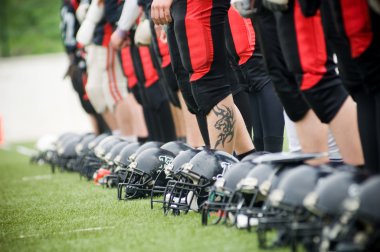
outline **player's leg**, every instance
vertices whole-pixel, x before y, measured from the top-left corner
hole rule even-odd
[[[356,109],[353,101],[349,97],[335,71],[335,66],[331,57],[331,52],[326,42],[319,13],[312,17],[307,18],[302,14],[301,9],[297,0],[288,2],[290,11],[276,14],[277,23],[281,44],[287,65],[296,76],[301,89],[315,113],[322,122],[329,125],[339,147],[344,161],[353,165],[363,165],[363,159],[357,126],[356,113]],[[350,138],[345,137],[343,132],[350,133]]]
[[[255,20],[254,24],[258,40],[259,39],[264,58],[264,62],[275,88],[276,92],[282,103],[287,114],[291,121],[295,122],[298,136],[302,149],[302,151],[306,153],[325,152],[328,150],[327,141],[320,142],[320,139],[326,139],[326,133],[325,126],[318,121],[314,120],[315,116],[310,111],[309,105],[307,104],[298,88],[294,75],[288,70],[282,53],[277,32],[276,22],[273,13],[263,8]],[[312,123],[315,130],[312,134],[309,134],[307,126]],[[328,162],[327,158],[319,161],[324,162]],[[312,119],[312,122],[307,122]]]
[[[181,103],[182,110],[184,114],[184,118],[186,125],[187,134],[187,139],[188,143],[192,146],[201,146],[205,145],[209,146],[209,139],[207,126],[206,119],[204,116],[198,114],[198,108],[193,97],[190,84],[189,77],[189,73],[185,69],[182,64],[179,50],[176,38],[174,34],[174,28],[173,23],[168,25],[166,32],[167,34],[167,39],[170,52],[171,63],[181,94],[179,98]]]
[[[253,146],[240,113],[235,106],[226,74],[229,68],[226,55],[224,43],[219,43],[224,40],[224,24],[229,6],[229,1],[178,1],[173,4],[173,13],[175,33],[176,37],[181,53],[181,59],[187,71],[191,73],[191,83],[192,89],[196,103],[201,114],[206,115],[211,146],[212,148],[219,149],[232,153],[234,150],[239,154],[251,151]],[[180,29],[179,23],[185,24],[185,31]],[[239,146],[235,149],[235,137]]]

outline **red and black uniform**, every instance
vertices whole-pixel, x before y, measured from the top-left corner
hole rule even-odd
[[[199,113],[206,116],[215,105],[232,93],[231,88],[231,77],[227,75],[231,74],[231,68],[227,59],[225,44],[221,42],[225,39],[224,25],[229,7],[229,0],[179,0],[173,2],[172,9],[173,25],[182,63],[187,72],[190,74],[191,87],[197,107]]]
[[[104,2],[105,14],[102,19],[96,26],[94,33],[93,39],[93,43],[97,45],[107,47],[110,41],[111,36],[116,27],[116,24],[120,17],[122,9],[124,2],[123,0],[105,0]]]
[[[280,44],[275,17],[272,12],[261,6],[261,1],[257,1],[258,7],[258,15],[255,16],[253,24],[255,25],[256,37],[260,43],[262,52],[264,57],[264,63],[274,85],[276,92],[282,103],[287,114],[292,121],[300,121],[306,114],[310,108],[305,100],[303,95],[299,89],[294,74],[289,71],[286,65]]]
[[[196,116],[199,128],[204,142],[206,146],[210,145],[209,137],[206,118],[205,116],[200,114],[192,92],[190,82],[190,78],[189,74],[186,69],[185,69],[181,60],[180,52],[174,30],[173,22],[169,24],[168,23],[166,32],[167,36],[168,45],[170,53],[171,65],[176,79],[180,90],[186,104],[188,111]]]
[[[61,35],[63,43],[64,44],[66,53],[68,54],[71,62],[70,70],[71,74],[70,75],[71,80],[74,89],[77,93],[82,106],[86,113],[90,114],[94,116],[97,122],[99,132],[101,133],[109,130],[109,129],[102,117],[98,114],[97,114],[89,100],[85,90],[85,86],[87,82],[86,62],[83,56],[83,52],[78,44],[76,40],[76,34],[79,28],[79,22],[76,17],[75,12],[79,5],[79,0],[63,0],[61,8]]]
[[[340,66],[339,70],[341,74],[344,84],[357,103],[358,119],[359,129],[365,162],[366,168],[373,173],[380,173],[380,37],[380,16],[375,14],[369,7],[367,1],[363,0],[332,0],[334,1],[322,2],[321,9],[322,16],[327,35],[332,29],[335,33],[335,37],[339,37],[340,44],[332,43],[336,52]]]
[[[299,0],[291,0],[289,3],[289,10],[285,12],[275,12],[280,42],[285,61],[290,71],[295,74],[296,80],[311,107],[319,118],[324,123],[329,123],[336,115],[347,98],[348,94],[335,70],[336,66],[332,58],[333,52],[325,37],[322,25],[320,11],[317,11],[315,15],[310,17],[305,17],[302,12]]]
[[[76,19],[75,12],[79,4],[79,0],[63,0],[61,8],[61,35],[63,43],[65,47],[66,52],[69,56],[70,60],[72,74],[70,75],[74,90],[76,91],[79,96],[80,101],[83,108],[87,113],[91,114],[95,114],[95,111],[90,102],[87,96],[85,91],[86,79],[86,65],[81,52],[78,45],[75,37],[77,32],[79,28],[79,21]]]
[[[168,45],[164,43],[157,37],[153,22],[150,19],[150,13],[152,0],[139,0],[138,3],[143,9],[146,17],[150,20],[150,24],[152,39],[150,46],[155,66],[158,72],[162,86],[166,93],[171,103],[176,107],[180,107],[178,95],[179,88],[176,80],[171,66],[169,50]]]
[[[128,79],[128,87],[134,95],[136,99],[143,107],[144,115],[149,133],[149,140],[166,142],[176,140],[174,125],[167,97],[160,86],[158,74],[153,63],[151,53],[149,47],[136,47],[131,38],[132,43],[131,46],[127,47],[122,50],[122,59],[124,71]],[[131,36],[133,39],[133,32]]]
[[[249,111],[253,118],[252,125],[253,125],[254,141],[255,148],[260,151],[264,150],[270,152],[282,152],[284,126],[283,109],[280,101],[274,91],[272,82],[264,67],[263,61],[263,57],[260,50],[259,43],[256,38],[252,20],[242,18],[236,10],[230,8],[228,15],[228,22],[226,22],[226,38],[227,50],[231,59],[239,66],[243,75],[245,85],[244,89],[249,96],[249,100],[250,104],[245,109]],[[244,106],[240,106],[239,111],[244,111]]]
[[[366,0],[343,0],[321,1],[317,0],[311,1],[300,0],[301,10],[305,16],[312,16],[316,14],[320,8],[326,37],[333,47],[338,59],[339,73],[346,88],[357,103],[358,119],[358,123],[366,168],[371,172],[376,173],[380,173],[380,97],[379,93],[380,87],[380,42],[379,38],[380,32],[380,17],[371,11]]]

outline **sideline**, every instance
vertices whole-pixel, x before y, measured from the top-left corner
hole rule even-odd
[[[52,175],[50,174],[46,175],[40,175],[27,177],[23,177],[22,180],[23,181],[41,180],[50,179],[52,178]]]

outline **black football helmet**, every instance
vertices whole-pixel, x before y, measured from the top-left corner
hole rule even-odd
[[[246,161],[253,161],[257,158],[264,155],[270,154],[270,152],[264,151],[256,151],[252,153],[251,153],[243,158],[241,161],[243,162]]]
[[[235,216],[236,213],[238,202],[239,197],[233,197],[236,196],[235,192],[237,185],[256,165],[250,159],[237,163],[232,164],[231,168],[226,171],[223,177],[218,178],[214,184],[211,188],[207,201],[203,204],[201,214],[202,212],[202,225],[207,225],[209,218],[213,224],[218,224],[223,218],[225,223],[229,214]]]
[[[172,162],[174,158],[174,154],[169,151],[159,148],[148,148],[137,155],[136,159],[132,162],[128,166],[125,179],[123,183],[118,183],[118,199],[129,199],[144,198],[151,195],[151,191],[154,184],[162,186],[167,183],[165,173],[160,173],[166,166]]]
[[[336,172],[329,176],[319,182],[314,190],[305,197],[303,204],[309,211],[319,217],[323,226],[320,232],[321,237],[316,240],[326,240],[323,245],[330,244],[332,245],[336,243],[328,241],[328,237],[324,237],[323,234],[327,234],[330,232],[331,228],[343,212],[343,201],[352,193],[356,194],[360,185],[368,176],[366,173],[360,171],[351,169],[351,170],[344,169],[344,170],[338,168]],[[328,250],[335,250],[332,246]]]
[[[63,165],[65,161],[61,159],[61,156],[64,151],[65,146],[70,142],[74,140],[74,141],[81,137],[77,134],[73,133],[63,133],[65,134],[60,135],[57,140],[55,144],[55,149],[51,154],[50,158],[48,161],[52,166],[52,170],[54,170],[54,167],[57,166],[63,169],[62,166]]]
[[[90,134],[86,134],[76,146],[75,149],[77,156],[77,158],[74,165],[74,169],[73,170],[77,172],[80,172],[83,164],[84,159],[88,152],[88,144],[96,138],[96,135],[92,133],[88,133]]]
[[[271,191],[266,204],[266,208],[272,208],[271,213],[276,213],[272,215],[266,215],[259,219],[259,224],[257,229],[259,241],[261,247],[266,247],[266,238],[265,233],[269,230],[275,229],[288,236],[289,243],[295,251],[297,244],[301,242],[307,249],[312,250],[316,248],[319,240],[321,228],[321,224],[304,206],[303,202],[308,193],[312,192],[319,181],[333,173],[334,169],[328,166],[322,166],[316,167],[304,164],[288,170],[275,187]]]
[[[77,156],[80,156],[88,152],[88,146],[90,142],[94,140],[97,136],[93,133],[89,133],[82,137],[81,141],[76,145],[75,149]]]
[[[75,135],[62,141],[57,151],[57,154],[56,165],[62,169],[60,170],[65,170],[72,171],[74,167],[74,164],[76,160],[77,156],[75,149],[76,145],[81,141],[81,136],[79,135]]]
[[[158,148],[162,146],[164,144],[161,142],[154,141],[150,141],[143,144],[129,157],[131,163],[132,162],[137,158],[137,157],[140,153],[150,148]]]
[[[126,141],[122,141],[120,142],[115,144],[108,152],[104,157],[104,161],[105,163],[104,168],[109,170],[111,174],[105,176],[99,180],[98,179],[98,183],[102,185],[106,185],[106,187],[116,187],[118,182],[117,181],[117,177],[115,173],[115,168],[116,170],[117,166],[115,162],[115,158],[119,155],[122,149],[126,146],[130,144],[130,143]]]
[[[270,208],[267,208],[264,204],[270,192],[278,183],[288,170],[299,165],[303,164],[305,160],[312,159],[321,156],[318,154],[288,153],[274,153],[262,155],[250,161],[257,164],[237,185],[235,193],[239,203],[237,207],[236,221],[235,221],[238,228],[246,228],[250,231],[252,226],[257,226],[258,222],[258,219],[266,215],[272,215]]]
[[[204,149],[193,157],[188,163],[183,164],[179,173],[178,180],[170,180],[167,185],[164,194],[164,201],[163,208],[166,215],[172,209],[174,214],[179,214],[181,210],[186,213],[190,210],[198,211],[200,206],[208,199],[208,193],[210,188],[218,178],[223,176],[225,172],[229,169],[231,165],[238,162],[236,158],[229,154],[222,151],[211,150],[209,149]]]
[[[177,178],[181,169],[184,164],[189,162],[195,155],[201,151],[200,149],[189,149],[181,151],[180,151],[176,156],[171,164],[166,165],[164,169],[160,172],[165,173],[159,176],[165,176],[167,180],[167,181],[172,180]],[[155,195],[163,194],[166,188],[166,183],[164,186],[162,185],[155,184],[152,190],[151,199],[151,207],[153,210],[153,206],[155,202],[162,204],[163,204],[164,200],[162,199],[156,199]]]
[[[124,147],[116,157],[115,156],[114,162],[116,166],[115,170],[114,171],[114,175],[115,177],[111,179],[117,178],[116,179],[117,184],[125,181],[127,170],[128,167],[131,162],[130,156],[136,152],[137,150],[141,145],[141,143],[131,143]]]
[[[120,153],[123,149],[125,147],[130,144],[129,142],[125,141],[121,141],[114,144],[105,155],[103,159],[105,163],[109,164],[108,165],[108,168],[112,170],[116,164],[115,163],[115,159]]]
[[[112,135],[105,138],[97,144],[95,148],[94,149],[95,154],[98,158],[104,162],[105,155],[117,144],[123,141],[118,137]]]
[[[93,178],[93,174],[103,165],[103,160],[100,159],[95,153],[95,148],[105,139],[109,136],[111,136],[107,133],[105,133],[98,136],[94,139],[88,143],[86,150],[88,151],[83,154],[83,157],[78,165],[80,172],[81,177],[85,177],[89,180]]]
[[[380,190],[380,175],[376,175],[368,179],[362,183],[358,190],[352,189],[349,193],[349,197],[344,200],[343,205],[343,213],[335,224],[324,234],[324,238],[319,251],[331,251],[332,249],[335,251],[380,251],[380,213],[379,209],[380,205],[380,200],[378,193]]]
[[[192,147],[185,143],[180,141],[173,141],[166,143],[161,146],[161,148],[167,150],[171,152],[176,156],[182,151],[189,150],[187,149],[192,149]]]

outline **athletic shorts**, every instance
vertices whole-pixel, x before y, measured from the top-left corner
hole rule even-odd
[[[228,75],[232,72],[229,64],[224,41],[225,39],[225,24],[227,13],[230,7],[229,0],[178,0],[173,2],[172,8],[172,12],[175,37],[178,45],[183,66],[190,75],[190,79],[192,92],[200,114],[207,115],[213,107],[226,97],[231,94],[231,80]]]
[[[103,113],[108,108],[112,113],[116,104],[127,96],[127,81],[123,74],[118,53],[113,49],[110,46],[106,47],[95,45],[90,45],[87,49],[87,60],[88,82],[86,86],[86,91],[93,106],[97,113]]]

